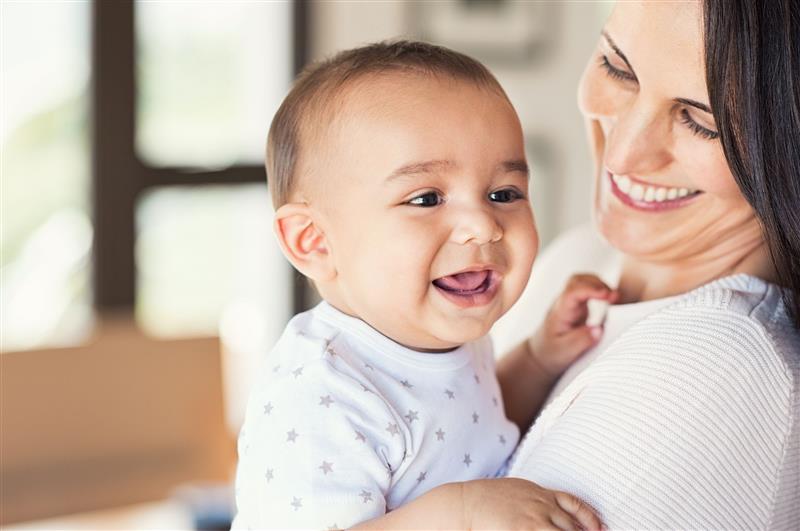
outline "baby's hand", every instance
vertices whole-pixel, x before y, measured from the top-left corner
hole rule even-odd
[[[599,518],[589,506],[573,495],[563,492],[546,489],[526,480],[514,478],[503,478],[471,481],[463,483],[463,500],[465,508],[465,521],[467,529],[540,530],[544,529],[577,530],[601,530],[601,522]]]
[[[550,309],[542,325],[533,337],[529,338],[529,347],[534,360],[542,370],[554,377],[558,376],[583,353],[598,342],[602,334],[602,326],[589,326],[585,323],[588,316],[588,308],[587,304],[590,299],[601,299],[613,304],[618,298],[618,292],[610,288],[595,275],[579,274],[571,277],[563,292]]]

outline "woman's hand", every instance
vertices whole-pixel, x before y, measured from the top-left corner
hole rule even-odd
[[[526,480],[514,478],[503,478],[471,481],[463,483],[464,518],[467,529],[490,529],[521,530],[525,529],[598,530],[602,528],[601,521],[592,508],[573,495],[563,492],[546,489]]]
[[[588,274],[578,274],[571,277],[562,293],[550,309],[542,325],[533,337],[528,340],[528,346],[533,360],[541,370],[554,377],[558,376],[582,354],[598,342],[602,335],[602,326],[586,326],[588,314],[588,300],[593,299],[603,300],[612,304],[618,300],[619,294],[608,286],[597,276]]]

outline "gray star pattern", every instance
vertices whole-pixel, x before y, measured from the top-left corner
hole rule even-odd
[[[270,469],[267,469],[265,474],[264,476],[267,482],[269,483],[274,477],[273,469],[272,468],[268,468]]]
[[[267,404],[263,406],[264,408],[264,414],[266,415],[270,415],[273,409],[271,402],[268,402]]]
[[[297,379],[303,372],[303,366],[301,366],[291,372]]]
[[[420,473],[416,481],[419,483],[426,479],[426,471],[424,471]]]
[[[403,380],[400,382],[404,387],[409,389],[415,387],[407,380]]]
[[[335,400],[331,399],[330,395],[323,396],[321,396],[319,405],[324,407],[329,408],[330,406],[334,401]]]
[[[466,453],[463,462],[468,468],[472,462],[471,458],[469,453]]]
[[[473,412],[472,417],[474,425],[475,423],[476,425],[479,421],[479,415],[476,413],[478,412]]]
[[[445,433],[440,427],[439,430],[435,432],[435,433],[437,437],[437,441],[443,441],[445,437]]]
[[[418,417],[418,411],[413,411],[409,409],[408,413],[403,417],[407,419],[410,425],[415,420],[419,420]]]
[[[386,429],[392,436],[398,435],[400,433],[398,425],[395,423],[389,423]]]
[[[302,506],[302,498],[293,497],[293,501],[290,505],[294,508],[295,511],[299,510]]]
[[[295,442],[297,438],[299,435],[293,428],[291,431],[287,432],[287,442]]]
[[[480,383],[480,379],[478,375],[477,374],[476,372],[474,375],[474,378],[475,382],[479,384]]]
[[[450,400],[455,398],[455,396],[454,392],[448,389],[447,389],[444,391]]]
[[[504,436],[501,433],[499,436],[499,442],[504,445],[505,443],[506,445],[506,440]]]
[[[362,489],[361,493],[358,495],[363,498],[363,503],[367,503],[368,501],[372,501],[372,493],[366,490]]]
[[[324,475],[326,475],[333,472],[333,464],[332,462],[330,463],[323,460],[322,464],[319,468],[323,471]]]

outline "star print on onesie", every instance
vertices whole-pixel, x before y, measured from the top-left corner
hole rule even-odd
[[[236,487],[237,512],[233,529],[282,528],[345,528],[377,517],[444,483],[495,476],[502,469],[520,437],[517,427],[505,418],[490,340],[486,337],[446,353],[421,353],[406,348],[385,337],[362,321],[344,314],[324,302],[312,310],[294,317],[265,361],[253,387],[240,437]]]

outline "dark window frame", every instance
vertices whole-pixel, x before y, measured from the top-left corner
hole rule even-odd
[[[95,308],[100,312],[132,311],[136,291],[135,244],[135,212],[137,200],[148,189],[164,186],[198,186],[214,184],[264,183],[264,166],[238,165],[214,171],[204,171],[175,167],[152,167],[142,162],[135,152],[135,116],[136,94],[134,0],[94,0],[92,9],[93,15],[91,118],[92,129],[92,187],[91,198],[94,227],[93,262],[94,268],[93,284]],[[309,6],[307,0],[293,0],[293,52],[293,74],[298,73],[306,63],[308,55]],[[306,282],[295,272],[293,286],[293,312],[302,311],[306,306]]]

